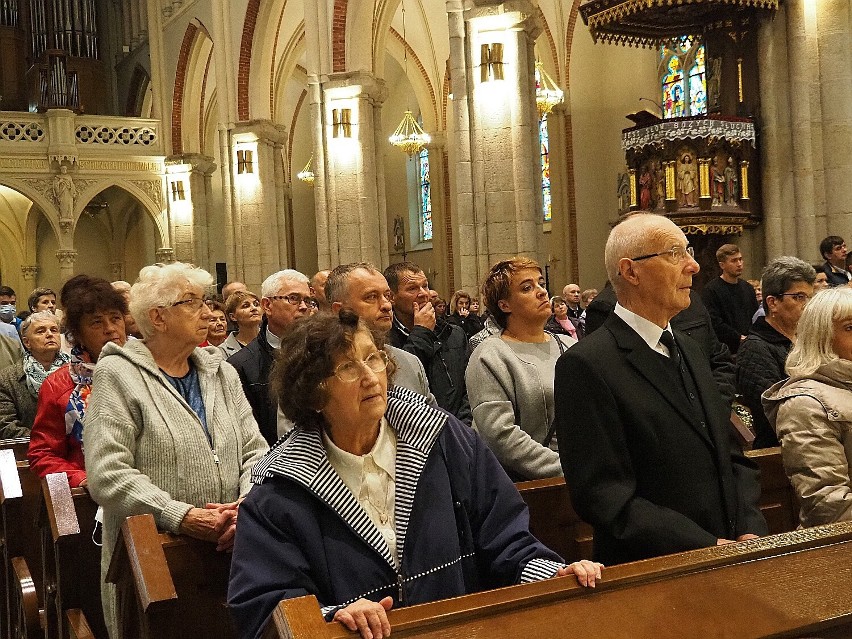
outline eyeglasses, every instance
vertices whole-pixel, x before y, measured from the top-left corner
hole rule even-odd
[[[688,245],[687,247],[674,246],[670,249],[661,252],[644,255],[632,258],[628,258],[632,261],[639,261],[661,256],[668,256],[668,259],[674,264],[678,264],[687,259],[687,257],[694,259],[694,248]]]
[[[375,374],[383,371],[387,368],[389,361],[389,357],[385,351],[380,350],[370,354],[365,360],[349,360],[339,365],[335,368],[333,373],[341,382],[350,383],[357,381],[362,377],[364,365]]]
[[[192,312],[197,312],[204,306],[205,302],[203,298],[198,298],[195,297],[184,300],[181,300],[170,305],[172,307],[176,307],[184,305]]]
[[[268,296],[268,299],[273,300],[282,300],[293,306],[299,306],[304,302],[306,306],[310,306],[316,304],[316,300],[310,296],[306,296],[296,293],[292,293],[287,295]]]
[[[788,296],[792,298],[799,303],[805,303],[812,297],[806,293],[800,292],[795,293],[784,293],[772,296],[770,297],[783,297]]]

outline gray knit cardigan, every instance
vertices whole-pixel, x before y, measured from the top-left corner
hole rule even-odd
[[[210,502],[227,503],[247,494],[251,486],[251,468],[269,449],[258,428],[236,372],[215,347],[196,348],[190,358],[197,370],[212,443],[208,441],[199,419],[184,400],[162,375],[144,341],[134,339],[121,348],[109,342],[104,348],[97,365],[84,425],[84,444],[88,486],[93,498],[104,510],[102,580],[109,565],[121,524],[128,515],[152,513],[160,529],[176,533],[184,517],[192,507],[201,507]],[[115,637],[114,589],[102,587],[105,615],[111,636]]]

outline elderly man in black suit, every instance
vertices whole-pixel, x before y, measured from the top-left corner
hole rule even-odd
[[[732,439],[727,424],[730,410],[713,379],[708,362],[699,345],[686,335],[671,330],[669,320],[689,305],[692,276],[700,270],[682,231],[666,217],[635,213],[614,227],[605,248],[606,269],[619,299],[615,310],[600,328],[558,359],[555,376],[556,424],[562,465],[576,511],[594,527],[595,560],[614,564],[697,548],[754,538],[767,532],[766,524],[757,506],[760,490],[757,470]]]

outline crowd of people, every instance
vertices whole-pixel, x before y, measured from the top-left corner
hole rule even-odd
[[[337,620],[366,639],[389,636],[388,609],[526,581],[569,575],[593,588],[606,565],[764,536],[756,469],[735,437],[729,416],[736,401],[752,413],[755,448],[781,445],[785,467],[800,498],[802,526],[852,519],[852,394],[852,293],[844,240],[832,235],[819,247],[826,261],[816,267],[790,255],[774,258],[756,282],[743,281],[743,257],[737,245],[725,244],[716,253],[721,274],[698,295],[691,287],[699,266],[682,230],[665,217],[644,213],[628,215],[612,229],[603,255],[609,281],[600,292],[571,283],[551,297],[540,264],[521,256],[494,263],[477,292],[454,291],[446,304],[417,263],[399,262],[382,270],[369,263],[346,264],[308,276],[290,268],[268,275],[256,294],[239,282],[228,282],[217,295],[209,272],[181,262],[143,267],[133,285],[77,274],[56,292],[36,288],[19,318],[14,290],[0,286],[0,439],[29,437],[29,466],[38,476],[65,471],[71,487],[85,486],[103,510],[102,577],[106,574],[121,523],[128,515],[151,513],[160,529],[199,538],[233,555],[228,599],[242,637],[257,637],[279,599],[315,594],[328,620]],[[594,560],[568,563],[530,534],[525,506],[513,482],[564,475],[576,512],[594,528]],[[110,636],[117,636],[115,591],[103,582],[102,599]]]

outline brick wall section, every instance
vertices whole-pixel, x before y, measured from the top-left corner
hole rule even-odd
[[[335,0],[333,17],[332,40],[332,62],[333,72],[342,72],[346,71],[346,20],[347,16],[348,0]]]
[[[253,38],[260,6],[260,0],[249,0],[247,8],[239,54],[237,89],[238,116],[241,121],[250,120],[249,97],[249,85]]]
[[[213,48],[211,48],[205,66],[204,76],[202,82],[201,95],[200,99],[201,101],[199,113],[199,152],[204,154],[205,142],[205,109],[206,87],[213,56]]]
[[[441,101],[442,118],[441,127],[445,131],[447,127],[447,113],[449,96],[451,84],[450,61],[448,57],[446,64],[444,80],[442,88]]]
[[[189,54],[198,29],[195,24],[190,23],[187,27],[180,49],[179,58],[177,66],[173,97],[172,114],[172,153],[176,155],[183,153],[182,138],[182,113],[184,90]]]

